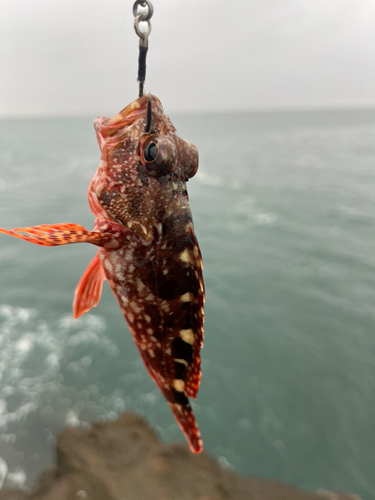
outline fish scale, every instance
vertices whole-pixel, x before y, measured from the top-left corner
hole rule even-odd
[[[200,250],[194,231],[186,186],[187,180],[195,175],[198,167],[198,153],[194,145],[178,137],[170,119],[165,115],[160,101],[154,96],[142,96],[112,118],[101,117],[94,121],[94,125],[102,156],[98,169],[89,186],[88,195],[90,207],[95,217],[94,232],[76,224],[43,225],[10,230],[0,229],[0,232],[40,245],[51,246],[85,242],[98,246],[98,252],[84,273],[77,287],[73,307],[75,319],[99,303],[103,284],[106,279],[125,317],[134,341],[149,373],[165,397],[193,452],[201,452],[203,444],[188,397],[196,398],[201,378],[201,365],[200,350],[203,344],[204,297],[203,268]],[[150,131],[145,132],[147,109],[152,108]]]

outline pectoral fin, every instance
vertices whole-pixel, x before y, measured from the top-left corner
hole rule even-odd
[[[85,271],[75,291],[75,297],[73,305],[73,317],[76,319],[83,314],[99,303],[102,291],[103,282],[106,279],[103,267],[99,257],[98,252]]]
[[[119,244],[112,234],[89,231],[82,226],[70,223],[64,223],[52,225],[41,225],[33,227],[19,228],[8,230],[0,228],[0,232],[36,244],[44,246],[56,246],[82,242],[90,243],[102,247],[109,248],[117,248]]]

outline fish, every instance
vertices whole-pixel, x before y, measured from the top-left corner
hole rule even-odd
[[[199,453],[203,447],[201,436],[189,399],[196,398],[201,379],[201,360],[200,351],[203,344],[203,330],[205,294],[202,257],[194,229],[186,184],[197,172],[199,160],[197,148],[191,143],[179,137],[170,119],[165,113],[159,99],[149,93],[137,99],[112,118],[100,117],[93,122],[101,153],[101,161],[88,189],[89,206],[95,217],[94,230],[90,231],[80,225],[72,223],[46,224],[9,230],[0,228],[0,232],[43,246],[56,246],[77,243],[88,243],[98,246],[98,251],[84,273],[76,288],[72,314],[77,318],[99,304],[103,283],[106,279],[125,318],[134,341],[148,372],[167,401],[193,453]]]

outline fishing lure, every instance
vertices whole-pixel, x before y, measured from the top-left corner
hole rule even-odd
[[[54,246],[85,242],[98,246],[98,252],[83,275],[76,289],[73,310],[75,319],[99,303],[104,280],[107,279],[128,324],[131,334],[149,373],[168,402],[193,452],[198,453],[202,448],[202,441],[188,397],[196,398],[201,378],[200,350],[203,340],[203,318],[204,290],[201,255],[194,231],[186,186],[187,180],[194,176],[198,167],[198,152],[194,145],[180,138],[170,120],[164,113],[161,103],[155,96],[143,95],[112,118],[102,117],[95,120],[94,125],[102,155],[99,167],[89,186],[88,197],[91,210],[96,218],[93,232],[77,224],[44,225],[8,230],[0,228],[0,232],[43,246]]]

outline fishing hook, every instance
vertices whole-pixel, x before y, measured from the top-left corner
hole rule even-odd
[[[151,124],[152,112],[152,108],[151,93],[149,93],[148,96],[147,115],[147,120],[145,130],[146,133],[150,133],[151,131]]]
[[[133,14],[135,18],[134,23],[134,28],[139,40],[138,76],[137,80],[139,85],[139,97],[142,97],[144,92],[144,86],[146,75],[146,59],[148,48],[148,38],[151,32],[152,28],[150,20],[153,14],[153,7],[150,0],[136,0],[133,6]],[[140,23],[144,22],[147,22],[147,31],[143,33],[140,29]],[[147,7],[147,12],[138,13],[138,6]]]

